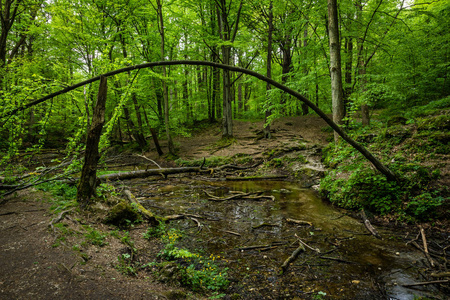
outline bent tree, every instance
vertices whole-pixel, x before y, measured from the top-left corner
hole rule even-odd
[[[199,61],[180,60],[176,61],[165,61],[153,62],[135,65],[115,70],[73,85],[17,108],[3,114],[0,118],[6,118],[26,109],[68,92],[85,85],[100,80],[102,77],[107,78],[121,73],[148,68],[160,66],[179,65],[200,65],[213,67],[246,74],[259,79],[295,97],[311,108],[315,112],[345,141],[362,154],[368,160],[372,163],[374,167],[390,181],[397,181],[399,180],[395,173],[392,171],[363,146],[354,140],[338,125],[334,122],[317,106],[299,93],[268,77],[256,72],[244,68],[206,61]],[[82,203],[88,203],[89,200],[77,198]],[[93,171],[91,168],[85,172]],[[95,184],[90,186],[95,189]],[[94,194],[92,190],[91,195]]]

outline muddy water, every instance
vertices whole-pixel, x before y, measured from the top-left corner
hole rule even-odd
[[[234,294],[250,299],[332,299],[412,299],[416,296],[426,296],[429,292],[404,288],[400,285],[420,281],[418,270],[422,265],[423,256],[407,245],[394,232],[382,231],[383,241],[369,235],[361,222],[346,215],[321,201],[312,190],[299,188],[296,184],[283,181],[247,181],[237,182],[215,181],[189,181],[173,178],[170,182],[151,184],[147,181],[135,180],[130,185],[143,204],[161,215],[176,214],[191,214],[200,216],[201,230],[190,220],[171,221],[171,225],[187,232],[180,245],[194,251],[202,251],[206,254],[220,255],[223,259],[221,263],[229,268],[228,272],[232,280],[231,286],[227,294]],[[259,201],[249,200],[209,201],[205,191],[219,197],[230,196],[232,191],[252,192],[263,191],[264,195],[274,195],[275,201],[265,200]],[[318,249],[321,253],[308,249],[301,254],[282,275],[280,266],[298,246],[297,237],[312,248]],[[291,224],[285,219],[292,219],[311,222],[313,226]],[[261,246],[256,249],[247,249],[251,246]]]

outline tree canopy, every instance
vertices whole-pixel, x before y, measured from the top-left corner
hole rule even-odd
[[[226,0],[190,1],[153,0],[99,1],[26,1],[8,0],[1,3],[0,82],[1,151],[5,162],[20,149],[30,149],[64,143],[68,151],[82,147],[95,102],[98,83],[93,82],[25,110],[20,110],[36,100],[79,82],[128,66],[163,60],[199,60],[246,68],[267,75],[268,58],[271,66],[270,77],[309,99],[325,112],[332,113],[329,36],[326,4],[305,1],[248,1]],[[430,3],[383,0],[367,1],[338,1],[339,49],[341,54],[343,99],[347,118],[352,118],[361,107],[363,115],[381,107],[392,107],[407,110],[415,105],[428,103],[450,95],[450,85],[448,80],[450,27],[448,0]],[[313,113],[293,98],[245,74],[223,72],[201,65],[179,65],[164,67],[156,67],[118,74],[109,83],[105,133],[102,139],[103,146],[114,140],[135,140],[141,149],[146,147],[145,137],[155,128],[164,129],[169,139],[171,134],[185,134],[184,125],[198,120],[223,121],[223,136],[232,136],[232,119],[264,118],[267,111],[267,124],[281,116]]]

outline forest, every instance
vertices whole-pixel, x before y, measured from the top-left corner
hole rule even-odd
[[[75,299],[144,297],[155,299],[444,299],[449,290],[450,148],[450,2],[445,0],[338,0],[317,1],[295,0],[76,0],[7,0],[0,2],[0,211],[2,251],[0,266],[10,275],[0,275],[2,296],[16,299],[31,296],[10,282],[30,283],[30,292],[49,298],[63,295]],[[42,278],[21,278],[33,268]],[[30,243],[37,247],[12,246]],[[13,261],[25,261],[20,268]],[[105,289],[95,288],[95,281]]]

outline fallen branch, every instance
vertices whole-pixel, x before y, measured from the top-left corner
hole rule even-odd
[[[237,248],[237,250],[243,251],[250,250],[257,250],[270,248],[272,249],[281,245],[285,243],[282,242],[274,242],[268,245],[258,245],[242,247]]]
[[[420,282],[416,283],[408,284],[404,284],[401,286],[406,287],[420,286],[424,285],[437,284],[449,283],[450,281],[450,280],[437,280],[435,281]]]
[[[381,237],[375,228],[372,226],[365,213],[364,210],[361,210],[360,214],[363,220],[365,226],[368,231],[377,238],[380,239],[381,239]]]
[[[288,177],[289,176],[283,175],[268,175],[266,176],[255,176],[243,177],[227,176],[226,179],[228,181],[249,181],[268,180],[275,180],[284,179]]]
[[[321,256],[318,258],[324,259],[331,260],[335,261],[349,264],[353,264],[353,262],[338,258],[331,257]]]
[[[312,226],[314,225],[310,222],[301,220],[297,220],[288,218],[285,218],[286,222],[290,223],[294,223],[298,225],[305,225]]]
[[[209,193],[206,191],[204,191],[205,193],[209,198],[208,200],[213,201],[226,201],[238,199],[254,200],[269,199],[273,201],[275,200],[275,197],[270,195],[261,195],[262,193],[261,191],[255,192],[246,193],[240,192],[235,191],[233,195],[226,197],[218,197]]]
[[[303,244],[299,243],[299,247],[285,260],[281,267],[282,271],[281,274],[283,274],[287,269],[292,262],[296,260],[300,253],[305,251],[305,246],[304,248]]]
[[[442,273],[433,273],[429,276],[436,278],[445,277],[450,277],[450,272],[444,272]]]
[[[181,214],[177,215],[171,215],[163,217],[164,222],[165,221],[168,221],[182,219],[189,219],[193,221],[197,224],[198,230],[199,231],[201,231],[203,229],[203,225],[199,222],[197,218],[202,218],[201,216],[185,214]]]
[[[146,160],[151,162],[155,165],[160,169],[161,169],[161,166],[154,161],[155,160],[150,159],[143,155],[140,155],[136,154],[136,156],[143,158]]]
[[[293,235],[296,237],[299,242],[299,243],[308,248],[311,250],[312,250],[318,253],[321,253],[320,249],[316,248],[314,248],[308,245],[300,239],[297,235],[298,234]]]
[[[435,265],[435,264],[429,253],[428,248],[425,232],[422,226],[420,224],[419,227],[423,243],[424,249],[424,253],[432,268],[433,267],[434,269]]]
[[[226,230],[222,230],[223,232],[233,235],[237,236],[241,236],[241,234],[234,232]]]

